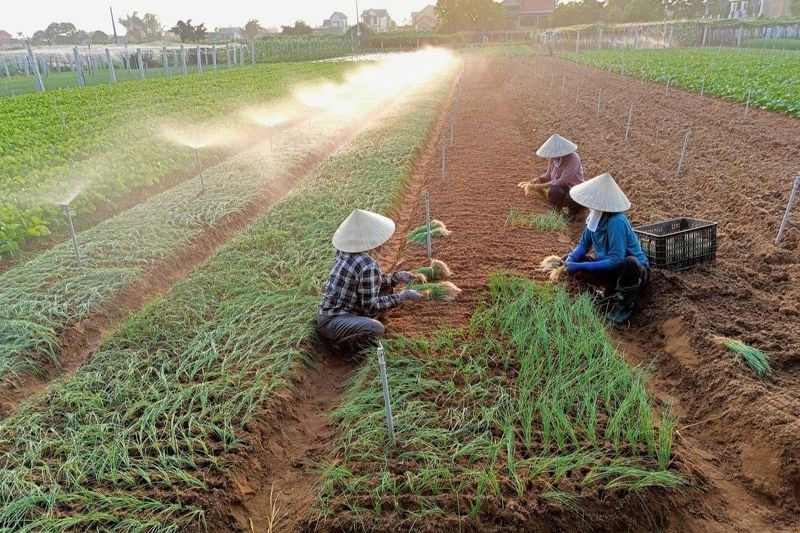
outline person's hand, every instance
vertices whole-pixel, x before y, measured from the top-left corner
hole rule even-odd
[[[416,279],[415,275],[409,272],[404,271],[394,273],[394,278],[397,282],[406,283]]]
[[[426,295],[422,292],[414,290],[406,290],[400,293],[401,301],[406,301],[419,302],[425,299]]]
[[[570,253],[567,253],[561,257],[561,261],[564,263],[570,262],[569,261]]]
[[[566,267],[566,272],[570,274],[574,274],[580,270],[580,263],[568,261],[565,263]]]

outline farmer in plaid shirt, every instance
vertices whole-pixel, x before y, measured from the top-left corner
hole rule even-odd
[[[415,277],[409,272],[382,274],[376,260],[370,255],[370,251],[385,243],[394,233],[395,225],[392,220],[372,212],[357,209],[340,225],[331,241],[337,250],[336,260],[325,285],[324,297],[319,307],[317,325],[319,335],[331,344],[334,350],[350,357],[363,348],[373,345],[378,337],[384,333],[385,329],[382,323],[374,318],[379,314],[406,301],[420,302],[424,295],[411,289],[394,294],[394,287],[399,283],[407,283]]]

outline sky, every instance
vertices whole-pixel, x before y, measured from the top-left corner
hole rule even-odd
[[[356,11],[356,0],[267,0],[259,2],[236,0],[223,1],[192,0],[26,0],[22,1],[10,1],[0,17],[0,30],[5,30],[16,37],[19,31],[28,36],[54,22],[71,22],[80,29],[88,31],[100,30],[112,35],[109,6],[113,7],[115,20],[136,10],[141,15],[147,11],[156,14],[165,28],[171,27],[179,20],[192,19],[193,24],[205,23],[206,29],[225,26],[242,26],[249,20],[255,18],[265,27],[276,27],[293,24],[294,20],[303,20],[313,27],[318,26],[335,11],[346,13],[352,24]],[[410,17],[411,11],[417,11],[429,4],[436,4],[435,0],[358,0],[359,11],[370,8],[385,8],[398,24],[404,24]],[[125,31],[117,23],[117,30],[120,35]]]

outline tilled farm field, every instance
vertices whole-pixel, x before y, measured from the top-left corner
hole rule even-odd
[[[714,264],[679,273],[656,270],[640,311],[629,328],[613,331],[628,360],[650,369],[649,391],[677,414],[677,458],[696,479],[699,490],[665,516],[666,525],[676,529],[794,530],[798,525],[800,406],[800,322],[799,318],[800,230],[792,224],[780,246],[772,245],[799,162],[800,122],[776,114],[752,110],[746,117],[742,106],[650,84],[557,59],[472,59],[466,69],[455,147],[449,153],[447,178],[441,179],[439,161],[431,160],[417,179],[430,192],[433,216],[444,221],[454,234],[434,242],[435,256],[449,263],[463,295],[456,303],[431,303],[392,315],[390,327],[403,335],[465,324],[477,302],[487,298],[487,276],[492,270],[509,269],[544,279],[534,270],[542,256],[567,252],[583,228],[582,220],[559,233],[505,224],[509,210],[546,212],[543,200],[524,197],[515,184],[545,170],[532,152],[554,131],[577,142],[588,178],[609,170],[631,197],[633,225],[686,216],[719,223],[718,257]],[[760,379],[713,341],[713,335],[731,336],[766,351],[774,368],[773,376]],[[400,266],[424,262],[424,248],[401,244]],[[683,171],[675,176],[684,134],[693,130]],[[425,219],[419,196],[407,200],[413,210],[411,228]],[[629,141],[624,144],[624,132],[631,103],[635,106]],[[598,88],[601,92],[600,121],[596,120]]]
[[[378,493],[339,498],[330,488],[359,486],[360,479],[331,480],[338,475],[371,471],[358,431],[365,427],[348,410],[359,402],[373,402],[375,425],[382,422],[374,372],[361,369],[349,390],[343,379],[356,371],[322,354],[319,369],[306,376],[295,393],[306,401],[276,424],[273,434],[289,449],[267,453],[282,464],[256,488],[247,487],[233,513],[279,529],[345,530],[398,528],[484,530],[653,528],[677,531],[795,531],[800,525],[797,497],[800,487],[800,421],[798,282],[800,271],[800,231],[794,222],[779,247],[772,245],[800,159],[800,151],[792,141],[800,136],[797,120],[741,106],[616,75],[557,59],[476,57],[466,63],[454,148],[448,148],[446,178],[440,177],[439,142],[449,131],[449,122],[442,119],[397,211],[398,232],[381,253],[384,268],[410,268],[426,263],[425,248],[405,243],[406,232],[424,222],[422,191],[430,192],[432,216],[445,222],[453,235],[434,241],[434,256],[450,264],[454,282],[464,291],[456,302],[431,302],[391,312],[388,323],[390,334],[388,366],[398,374],[397,417],[407,416],[402,403],[412,401],[423,417],[444,372],[458,383],[465,370],[425,363],[453,339],[438,328],[473,331],[497,289],[490,290],[490,276],[497,271],[511,271],[545,282],[536,268],[544,255],[567,252],[583,228],[582,221],[552,232],[508,223],[509,213],[547,213],[543,200],[524,196],[515,184],[545,170],[533,151],[554,131],[577,141],[587,177],[611,171],[635,205],[629,214],[634,225],[687,215],[719,223],[717,262],[676,274],[656,269],[640,310],[629,327],[612,330],[612,339],[631,364],[646,368],[652,410],[667,409],[676,416],[671,466],[687,483],[677,489],[655,488],[634,492],[601,489],[570,495],[554,491],[521,498],[489,498],[480,512],[470,515],[474,493],[463,499],[432,498],[432,508],[401,516]],[[774,372],[761,380],[712,339],[717,335],[732,337],[766,351]],[[409,487],[416,470],[404,452],[383,476],[388,484],[406,471]],[[684,134],[692,130],[685,166],[678,177],[676,171]],[[514,477],[485,482],[505,495]],[[315,512],[310,494],[297,494],[316,484],[322,497]],[[624,143],[624,132],[631,103],[635,107],[628,143]],[[409,392],[407,378],[426,389],[419,397]],[[390,358],[393,352],[420,356],[422,367],[407,358]],[[402,339],[423,335],[422,344]],[[597,120],[598,88],[601,92],[600,114]],[[409,503],[401,495],[397,509]],[[571,293],[581,288],[568,283]]]

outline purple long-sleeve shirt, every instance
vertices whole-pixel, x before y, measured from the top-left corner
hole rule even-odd
[[[573,153],[560,158],[549,159],[548,168],[541,181],[549,184],[549,186],[562,185],[569,189],[584,181],[584,175],[581,161],[577,153]]]

